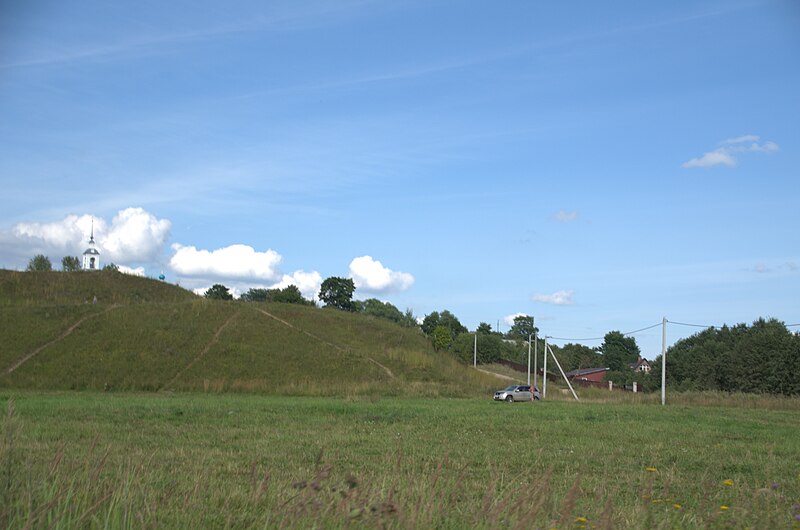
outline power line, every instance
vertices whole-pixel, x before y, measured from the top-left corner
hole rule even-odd
[[[602,340],[605,338],[604,337],[582,338],[568,338],[558,337],[548,336],[545,338],[551,339],[569,341],[587,341]]]
[[[692,327],[705,328],[712,328],[716,326],[710,325],[703,325],[687,323],[684,323],[672,321],[667,320],[668,323],[673,324]]]
[[[658,323],[644,328],[643,328],[633,331],[625,333],[622,334],[624,335],[631,335],[637,333],[657,327],[662,326],[661,322]]]
[[[548,336],[546,338],[563,341],[577,341],[575,342],[604,340],[606,337],[594,337],[572,338]],[[684,326],[708,329],[709,328],[714,328],[717,326],[679,322],[667,320],[666,323]],[[664,325],[660,322],[649,326],[629,332],[622,333],[623,336],[631,335],[652,329]],[[790,324],[784,326],[788,328],[793,327],[800,327],[800,323]]]
[[[604,340],[605,337],[579,338],[569,338],[555,337],[549,336],[548,338],[557,340],[576,341],[583,341]],[[657,327],[661,326],[663,324],[659,322],[659,323],[639,329],[621,334],[624,336],[631,335]]]

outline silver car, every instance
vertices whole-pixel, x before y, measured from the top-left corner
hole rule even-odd
[[[516,401],[530,401],[534,399],[538,400],[540,398],[538,389],[534,388],[532,393],[530,385],[511,385],[505,389],[495,392],[493,399],[499,401],[505,401],[510,403]]]

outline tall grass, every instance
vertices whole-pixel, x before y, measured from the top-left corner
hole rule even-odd
[[[791,528],[798,513],[800,444],[797,435],[799,409],[754,411],[735,408],[553,402],[511,405],[483,400],[418,400],[295,398],[249,396],[68,394],[39,395],[23,393],[10,400],[2,422],[0,523],[9,528],[191,528],[660,528]]]

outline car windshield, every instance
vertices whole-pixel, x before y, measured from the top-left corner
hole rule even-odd
[[[515,385],[513,385],[506,388],[505,391],[513,391],[517,389],[517,386]]]

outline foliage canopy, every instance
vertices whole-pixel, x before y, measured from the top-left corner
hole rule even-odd
[[[38,254],[31,258],[25,271],[34,272],[39,272],[52,271],[52,264],[49,258],[42,254]]]

